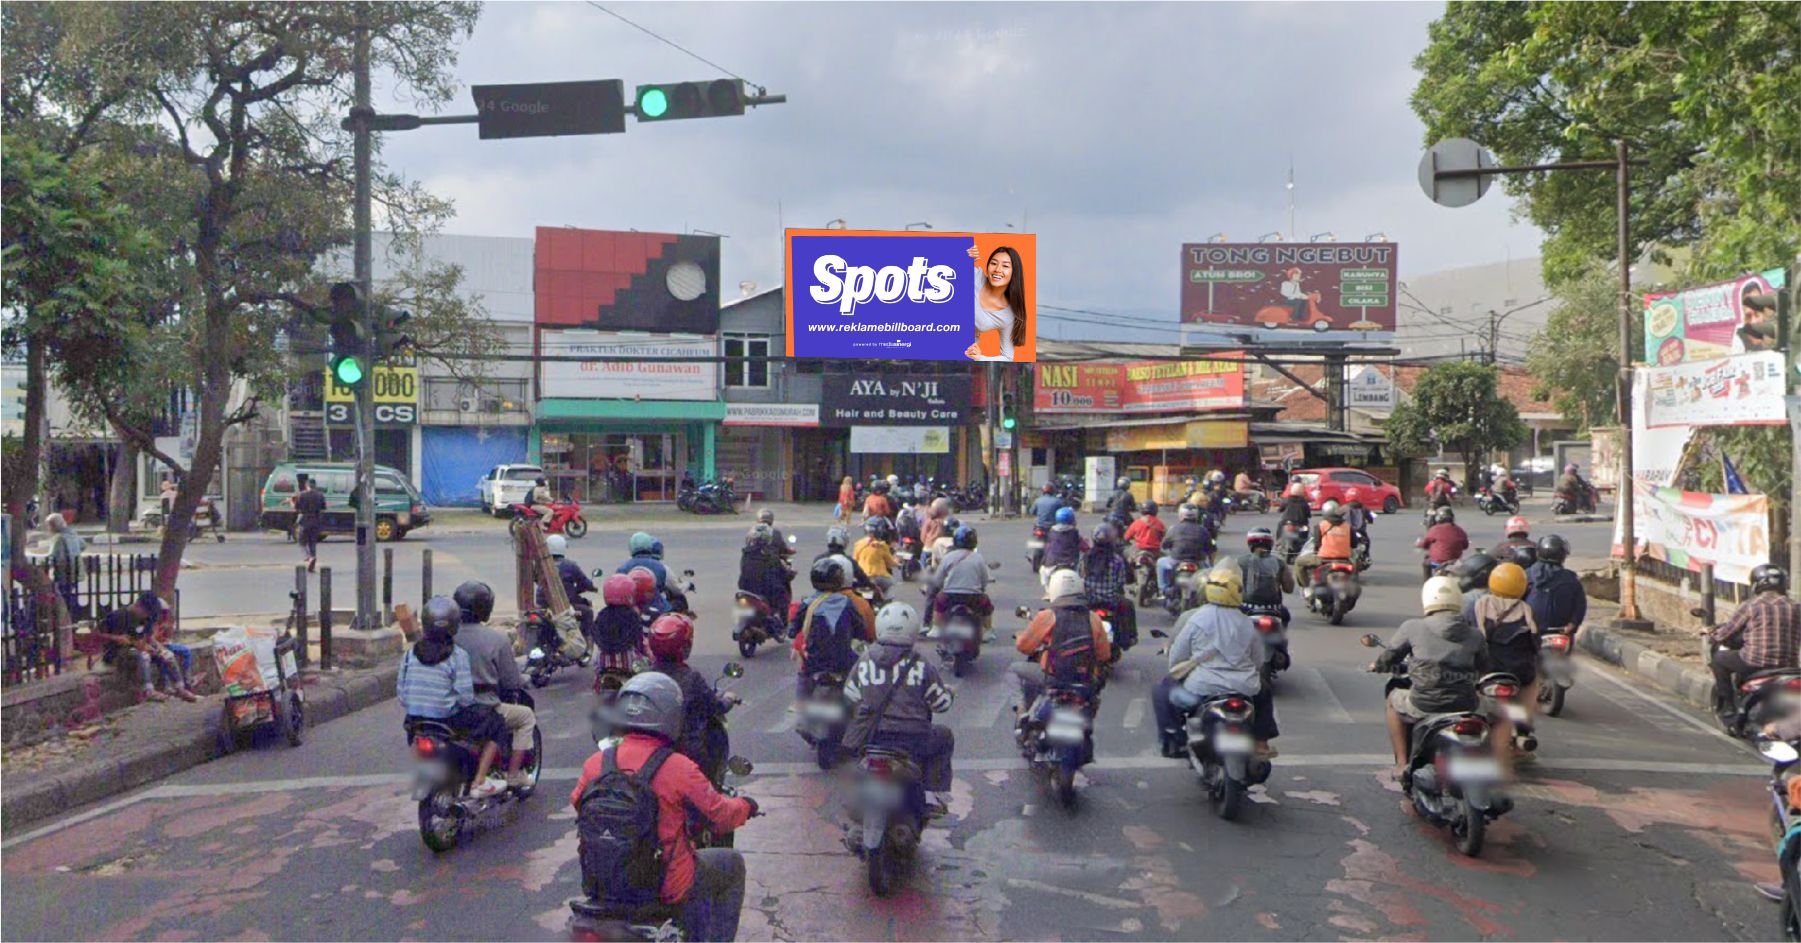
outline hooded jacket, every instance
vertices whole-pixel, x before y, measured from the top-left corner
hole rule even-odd
[[[917,653],[913,645],[882,641],[868,647],[847,676],[843,692],[852,705],[865,700],[873,706],[889,698],[873,733],[906,736],[930,734],[933,714],[946,712],[951,705],[954,695],[944,684],[933,660]]]
[[[1072,568],[1077,567],[1086,548],[1077,525],[1059,524],[1053,526],[1046,535],[1042,566],[1067,566]]]

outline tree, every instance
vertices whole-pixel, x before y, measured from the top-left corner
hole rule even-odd
[[[1793,120],[1801,89],[1801,7],[1778,0],[1749,2],[1619,3],[1451,3],[1429,29],[1429,46],[1414,60],[1421,77],[1411,102],[1426,126],[1427,141],[1468,136],[1491,148],[1504,164],[1612,157],[1616,138],[1628,141],[1635,164],[1631,212],[1634,258],[1644,246],[1694,246],[1693,275],[1704,280],[1792,257],[1801,246],[1801,123]],[[1580,278],[1591,262],[1616,257],[1614,180],[1605,172],[1550,172],[1502,177],[1528,217],[1548,234],[1544,247],[1545,277],[1553,285]]]
[[[1548,399],[1565,418],[1577,424],[1579,434],[1596,425],[1616,424],[1619,365],[1619,318],[1617,277],[1605,266],[1597,263],[1589,265],[1579,276],[1553,288],[1556,301],[1543,330],[1529,341],[1527,367],[1537,382],[1534,395]],[[1642,330],[1641,320],[1633,321]]]
[[[1384,427],[1394,451],[1405,456],[1422,456],[1441,450],[1458,452],[1463,458],[1466,482],[1476,480],[1480,465],[1492,451],[1511,449],[1524,439],[1526,431],[1514,405],[1499,394],[1499,372],[1496,367],[1468,361],[1455,361],[1434,366],[1419,377],[1409,397],[1397,405]]]

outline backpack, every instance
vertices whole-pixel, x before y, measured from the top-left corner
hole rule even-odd
[[[659,800],[650,785],[674,749],[666,743],[656,749],[637,772],[627,772],[616,766],[616,746],[603,750],[601,774],[577,798],[578,855],[585,894],[626,910],[652,905],[659,901],[666,863],[658,834]]]
[[[820,595],[807,608],[805,616],[807,639],[805,646],[805,658],[808,671],[846,671],[855,663],[856,654],[852,646],[853,632],[858,616],[849,597],[840,591]]]
[[[1083,607],[1062,607],[1053,609],[1055,621],[1052,629],[1045,673],[1053,682],[1091,684],[1095,676],[1096,662],[1089,610]]]
[[[1528,624],[1529,609],[1522,605],[1515,608],[1515,617],[1504,620],[1492,617],[1483,618],[1481,627],[1486,638],[1489,664],[1493,669],[1518,674],[1530,674],[1535,667],[1538,647],[1537,638]]]
[[[1272,556],[1252,554],[1244,558],[1243,566],[1244,576],[1244,602],[1254,604],[1281,604],[1282,592],[1279,572],[1282,562]]]

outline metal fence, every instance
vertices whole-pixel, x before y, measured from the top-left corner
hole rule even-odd
[[[130,605],[142,593],[152,588],[158,557],[153,554],[84,555],[78,567],[54,569],[46,562],[34,561],[29,565],[51,579],[73,622],[93,624],[112,611]],[[46,607],[54,604],[39,596],[24,583],[15,579],[8,590],[3,630],[4,668],[0,684],[11,686],[61,673],[68,659],[77,654],[69,649],[73,632],[67,627],[58,632]],[[179,628],[179,591],[170,606],[172,624]]]
[[[1687,582],[1698,593],[1706,593],[1705,581],[1710,579],[1714,596],[1721,601],[1729,601],[1734,604],[1741,604],[1751,596],[1748,585],[1711,577],[1702,573],[1673,565],[1648,556],[1640,556],[1637,562],[1638,578],[1651,580],[1670,586],[1680,586]]]

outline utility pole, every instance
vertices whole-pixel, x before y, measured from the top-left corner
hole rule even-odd
[[[361,290],[363,305],[360,313],[365,341],[375,336],[372,314],[372,189],[371,177],[372,143],[371,119],[373,115],[371,82],[369,10],[367,0],[359,0],[355,6],[356,30],[353,53],[354,101],[351,116],[353,137],[354,211],[354,280]],[[356,473],[353,486],[356,503],[355,527],[357,574],[355,628],[368,631],[381,625],[377,612],[374,479],[374,383],[370,380],[355,386]]]

